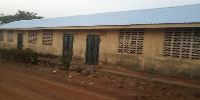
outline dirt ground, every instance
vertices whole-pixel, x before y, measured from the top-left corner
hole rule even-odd
[[[0,62],[0,100],[95,100],[154,100],[200,100],[200,89],[169,84],[165,83],[157,82],[146,79],[142,79],[135,77],[127,77],[115,74],[97,71],[92,74],[88,75],[74,71],[68,71],[56,68],[50,67],[45,67],[41,65],[33,65],[24,63],[8,62]]]

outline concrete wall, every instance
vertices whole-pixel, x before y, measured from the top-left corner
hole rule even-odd
[[[146,71],[154,73],[162,73],[167,75],[176,76],[180,76],[198,78],[200,75],[200,62],[199,60],[195,60],[178,58],[167,57],[163,57],[162,52],[163,52],[164,34],[164,29],[147,29],[145,34],[144,45],[144,63],[143,70]]]
[[[28,31],[24,31],[24,34],[25,32],[23,39],[24,37],[24,43],[23,41],[24,47],[25,48],[30,48],[42,54],[50,54],[57,55],[61,55],[62,51],[61,53],[62,49],[62,32],[58,30],[54,30],[53,33],[53,42],[52,46],[46,45],[42,45],[42,36],[43,30],[40,30],[38,34],[37,35],[37,43],[35,44],[28,43]]]
[[[0,48],[8,49],[11,48],[17,48],[17,34],[14,34],[13,38],[13,42],[7,42],[7,31],[4,31],[4,41],[0,41]],[[16,32],[15,30],[14,33]]]
[[[180,76],[196,78],[200,78],[200,61],[198,60],[185,59],[168,57],[163,57],[162,54],[163,50],[164,34],[164,29],[145,29],[144,42],[143,50],[143,54],[141,55],[122,53],[118,53],[118,36],[119,30],[117,29],[110,30],[112,29],[108,30],[54,30],[53,41],[53,45],[51,46],[42,45],[42,30],[40,30],[38,35],[37,38],[37,44],[32,44],[28,43],[28,31],[23,31],[24,33],[24,43],[23,41],[24,48],[30,48],[40,53],[46,54],[61,55],[62,53],[62,47],[63,43],[62,38],[63,38],[63,34],[74,34],[73,52],[73,58],[77,60],[80,60],[85,61],[86,43],[86,39],[88,34],[95,35],[100,35],[100,39],[101,39],[100,43],[99,52],[99,64],[104,64],[114,66],[120,66],[131,70],[135,70],[144,71],[152,73],[159,73],[174,76]],[[21,31],[15,31],[14,38],[14,42],[10,43],[7,42],[7,34],[4,34],[4,41],[0,41],[0,47],[3,48],[7,48],[16,47],[17,43],[17,34],[15,34]]]

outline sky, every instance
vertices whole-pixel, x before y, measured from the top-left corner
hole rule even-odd
[[[99,13],[110,12],[122,11],[133,10],[145,9],[156,8],[167,7],[176,6],[187,5],[196,4],[200,4],[200,0],[0,0],[0,14],[11,15],[15,14],[19,10],[32,12],[36,13],[40,16],[42,16],[46,18],[59,17],[71,16],[89,14]]]

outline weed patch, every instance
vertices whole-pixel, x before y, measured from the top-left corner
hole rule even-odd
[[[38,54],[38,53],[28,48],[23,50],[19,49],[0,49],[0,58],[3,59],[10,61],[23,62],[28,63],[37,64]]]
[[[71,64],[72,56],[72,52],[65,52],[65,54],[60,57],[60,60],[61,62],[64,67],[64,69],[69,70]]]

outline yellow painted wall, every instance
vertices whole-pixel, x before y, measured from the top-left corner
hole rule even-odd
[[[144,53],[143,57],[144,61],[144,65],[142,70],[154,73],[161,73],[169,75],[178,76],[193,77],[195,78],[200,76],[200,60],[185,59],[181,58],[165,57],[162,55],[164,40],[164,29],[146,29],[145,31],[144,46],[144,50],[143,48]]]
[[[38,52],[42,54],[48,54],[57,55],[61,55],[61,52],[59,51],[62,51],[62,32],[58,30],[54,30],[53,33],[53,44],[51,46],[47,45],[42,45],[42,40],[43,34],[42,36],[43,30],[42,31],[41,29],[37,35],[37,42],[36,44],[28,43],[28,35],[29,31],[24,31],[24,38],[23,36],[24,42],[23,41],[24,48],[29,48]]]
[[[150,28],[152,29],[145,29],[143,52],[143,54],[142,55],[122,53],[118,53],[118,35],[119,31],[118,29],[100,30],[54,30],[53,39],[53,45],[51,46],[42,45],[42,34],[43,30],[40,30],[39,33],[37,37],[37,44],[32,44],[28,43],[28,31],[23,31],[24,33],[24,43],[23,41],[24,48],[30,48],[40,53],[45,54],[61,55],[62,53],[63,38],[63,34],[74,34],[73,53],[73,58],[77,60],[80,60],[85,61],[86,43],[87,34],[88,35],[100,35],[100,39],[101,39],[99,47],[99,64],[104,64],[114,66],[120,66],[131,70],[135,70],[144,71],[152,73],[159,73],[176,76],[176,75],[188,77],[200,77],[200,61],[198,60],[185,59],[168,57],[163,57],[162,54],[163,50],[164,34],[164,29],[160,28],[161,29],[156,29]],[[17,34],[15,34],[22,31],[15,31],[14,38],[14,42],[10,43],[7,42],[7,34],[4,34],[4,41],[0,41],[0,47],[3,48],[7,48],[16,47],[17,41]]]
[[[0,41],[0,48],[8,49],[12,48],[16,48],[17,46],[17,35],[16,33],[15,35],[16,31],[14,31],[13,42],[8,42],[7,39],[8,34],[7,31],[4,31],[4,41]]]

